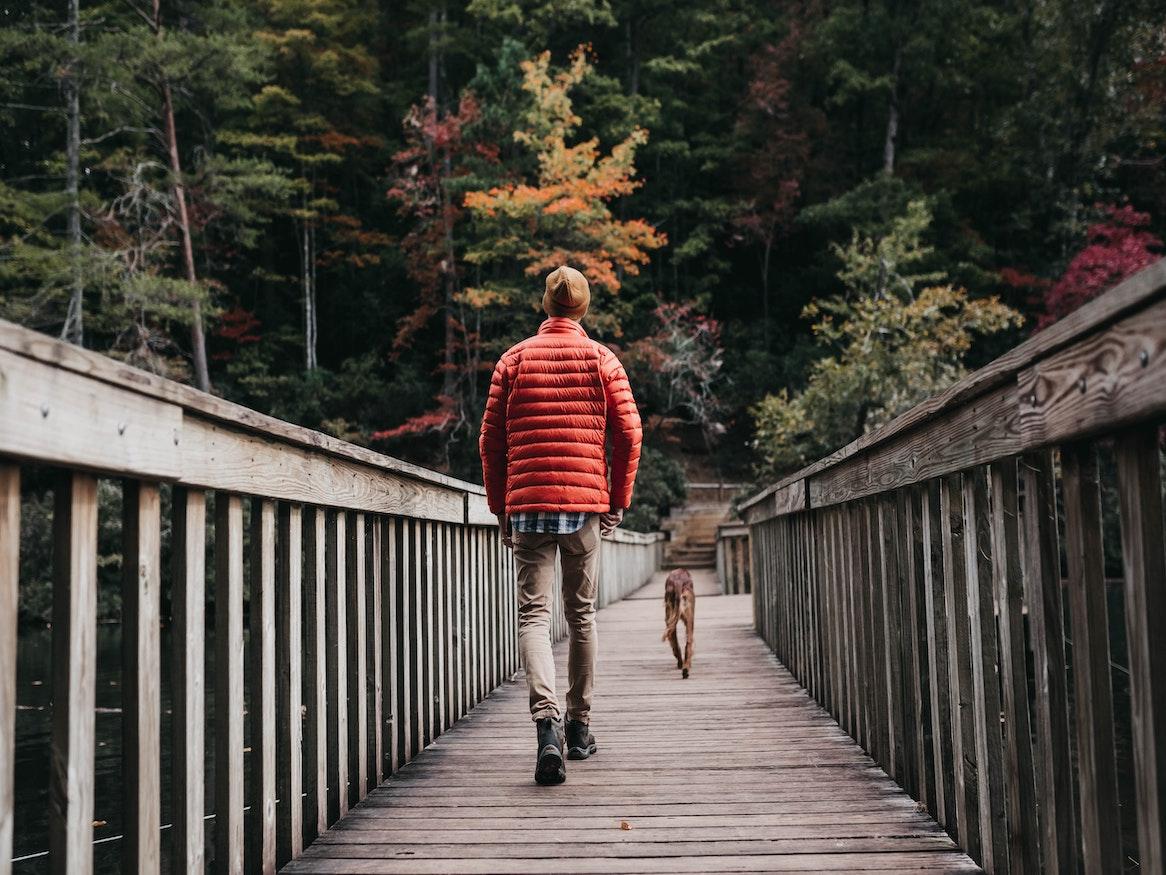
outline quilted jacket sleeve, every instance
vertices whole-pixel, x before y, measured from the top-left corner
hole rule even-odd
[[[627,508],[630,504],[641,452],[642,434],[641,420],[625,370],[614,354],[608,353],[603,370],[608,420],[612,435],[612,447],[610,496],[612,508]]]
[[[508,375],[504,360],[500,360],[494,368],[480,432],[479,447],[489,510],[496,514],[504,512],[507,471],[507,448],[506,425],[507,398],[509,391]]]

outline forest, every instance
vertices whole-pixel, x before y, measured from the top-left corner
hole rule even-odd
[[[0,7],[0,316],[355,443],[480,481],[476,436],[491,366],[502,349],[537,328],[543,275],[563,262],[585,271],[594,291],[586,328],[625,360],[648,427],[639,524],[648,528],[682,486],[679,449],[700,449],[713,477],[763,482],[873,429],[1161,255],[1166,226],[1166,11],[1159,0],[802,0],[559,0],[25,0]]]

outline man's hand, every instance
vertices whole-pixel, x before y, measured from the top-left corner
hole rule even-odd
[[[617,508],[605,513],[600,514],[600,528],[601,536],[606,536],[612,534],[622,521],[624,516],[624,510],[621,508]]]
[[[513,548],[513,543],[507,514],[503,512],[496,515],[500,532],[502,537],[502,544],[508,548]]]

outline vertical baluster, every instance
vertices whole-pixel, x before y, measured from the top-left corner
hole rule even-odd
[[[1008,837],[1010,872],[1039,872],[1039,839],[1029,716],[1025,634],[1023,611],[1023,584],[1019,544],[1019,514],[1016,458],[1010,458],[991,464],[992,571],[998,615],[1000,650],[1000,676],[1006,728]]]
[[[1162,646],[1153,622],[1166,615],[1166,562],[1162,545],[1163,523],[1162,488],[1157,427],[1144,427],[1120,435],[1116,445],[1121,512],[1127,631],[1131,684],[1133,748],[1136,779],[1139,846],[1142,872],[1166,871],[1166,718],[1166,649]]]
[[[0,463],[0,875],[10,875],[14,833],[14,767],[15,739],[17,632],[20,525],[20,468],[14,464]]]
[[[986,474],[983,467],[977,467],[965,473],[963,481],[963,502],[965,526],[965,563],[972,681],[973,741],[977,766],[978,826],[982,844],[982,863],[989,872],[1008,871],[1008,847],[1003,780],[1003,741],[1000,728],[1001,705],[997,667],[996,627],[992,589],[992,556]]]
[[[382,680],[386,694],[386,703],[383,715],[385,739],[388,761],[387,765],[391,774],[395,774],[400,766],[399,739],[400,735],[398,662],[401,612],[400,606],[399,580],[401,573],[399,562],[399,523],[395,518],[387,517],[384,522],[381,553],[383,595],[382,599],[383,657]]]
[[[310,811],[305,824],[310,839],[324,832],[328,825],[328,764],[327,745],[328,731],[327,608],[327,555],[326,514],[322,508],[307,508],[304,548],[305,587],[304,596],[305,620],[305,671],[307,675],[308,714],[304,729],[304,742],[310,787],[309,799]]]
[[[243,721],[244,717],[243,672],[243,502],[239,496],[220,492],[215,497],[215,692],[214,709],[215,731],[215,870],[220,873],[242,873],[244,865],[243,819],[244,813],[243,784]]]
[[[384,748],[383,731],[384,723],[383,692],[385,677],[383,634],[384,598],[383,556],[384,552],[385,518],[380,516],[370,517],[371,537],[369,552],[369,584],[371,591],[371,600],[369,610],[368,634],[370,639],[372,677],[370,688],[372,703],[372,713],[370,719],[372,730],[372,768],[371,774],[374,786],[378,786],[384,781]]]
[[[404,519],[400,524],[398,589],[400,596],[400,645],[398,669],[399,704],[397,718],[400,725],[400,736],[401,742],[400,765],[407,763],[413,755],[413,726],[415,711],[413,705],[415,693],[414,678],[416,627],[414,612],[416,569],[417,564],[414,549],[414,531],[416,524],[415,520]]]
[[[173,493],[172,587],[173,765],[172,793],[173,831],[171,838],[171,872],[203,871],[205,867],[204,829],[205,787],[205,590],[206,507],[204,492],[175,486]]]
[[[1076,444],[1062,448],[1062,461],[1069,599],[1073,649],[1074,709],[1076,717],[1081,819],[1081,841],[1085,870],[1091,873],[1116,873],[1121,871],[1120,825],[1114,743],[1107,612],[1104,574],[1100,490],[1095,449],[1092,444]]]
[[[981,859],[979,822],[975,814],[978,810],[973,716],[975,711],[972,686],[970,633],[967,603],[966,557],[964,544],[965,524],[962,512],[962,491],[961,474],[942,479],[940,495],[946,606],[949,650],[948,663],[951,694],[951,721],[956,800],[956,818],[960,842],[974,859]]]
[[[446,685],[446,650],[449,632],[447,605],[447,589],[448,588],[446,526],[443,522],[433,525],[434,585],[435,611],[434,636],[434,661],[435,737],[445,731],[447,702]]]
[[[924,605],[923,544],[920,491],[914,486],[898,491],[898,506],[904,561],[902,606],[906,638],[910,649],[905,655],[906,684],[909,688],[909,704],[904,715],[907,749],[906,756],[912,760],[913,795],[930,810],[934,812],[934,797],[930,766],[931,748],[926,744],[931,725],[929,707],[929,669],[926,639],[927,624]]]
[[[463,525],[454,525],[451,529],[451,579],[451,599],[453,619],[451,632],[453,645],[452,654],[452,674],[451,695],[454,721],[460,719],[464,712],[463,664],[464,652],[464,643],[463,630],[465,613],[463,596],[464,578],[462,567],[462,541]]]
[[[901,560],[902,534],[896,508],[896,494],[884,493],[875,503],[877,541],[882,545],[880,574],[884,611],[876,621],[881,624],[884,641],[882,656],[884,667],[884,684],[887,691],[887,738],[890,775],[901,785],[910,790],[913,781],[906,752],[909,744],[906,715],[911,711],[909,684],[904,683],[903,672],[904,662],[910,663],[910,630],[904,628],[902,564]]]
[[[422,558],[422,576],[420,590],[421,595],[420,608],[421,640],[422,644],[418,661],[420,671],[419,690],[419,716],[421,723],[421,748],[427,747],[433,739],[434,707],[434,679],[433,640],[437,632],[436,625],[433,583],[434,571],[433,524],[427,520],[420,524],[421,545],[419,554]]]
[[[303,849],[303,721],[301,709],[303,683],[302,642],[303,547],[302,542],[303,523],[300,505],[281,503],[279,507],[277,540],[278,551],[276,595],[276,660],[278,676],[276,791],[279,799],[277,814],[277,864],[281,865],[299,856]]]
[[[122,614],[123,618],[122,655],[122,721],[123,747],[122,768],[125,811],[122,852],[123,869],[128,872],[158,871],[160,864],[160,726],[161,722],[160,585],[161,511],[158,485],[129,480],[123,484]]]
[[[346,520],[346,561],[345,614],[348,626],[347,645],[344,649],[346,661],[347,697],[349,710],[348,731],[348,771],[351,788],[351,803],[359,802],[367,794],[368,772],[367,751],[366,614],[365,518],[363,513],[348,512]]]
[[[870,723],[868,729],[871,750],[875,752],[876,758],[889,774],[894,774],[894,766],[890,754],[888,706],[892,700],[887,689],[886,648],[884,585],[882,578],[884,546],[880,538],[877,504],[875,498],[866,498],[861,503],[866,546],[864,566],[867,572],[864,590],[867,594],[865,601],[868,614],[868,661],[867,683]]]
[[[348,746],[348,716],[347,643],[348,635],[347,614],[346,535],[345,514],[328,510],[326,537],[327,685],[329,723],[328,728],[328,820],[330,824],[347,813],[349,802]]]
[[[248,828],[248,872],[274,873],[276,849],[275,786],[275,599],[275,534],[276,524],[274,501],[254,499],[251,506],[250,655],[250,704],[251,735],[250,770],[252,795]]]
[[[1068,719],[1068,695],[1063,623],[1063,610],[1053,461],[1049,451],[1026,454],[1020,463],[1024,486],[1025,581],[1035,673],[1035,710],[1040,804],[1037,811],[1041,824],[1042,872],[1077,872],[1078,852]]]
[[[424,538],[425,522],[413,521],[411,526],[412,584],[412,637],[411,662],[413,670],[411,688],[412,756],[426,746],[425,720],[428,713],[424,669],[426,660],[425,649],[427,617],[425,611],[425,566],[428,554],[427,544]]]
[[[953,670],[950,661],[949,629],[946,610],[947,592],[951,585],[944,568],[942,508],[939,481],[932,481],[925,485],[922,494],[922,516],[925,605],[927,624],[927,644],[930,663],[929,688],[933,746],[935,815],[937,820],[953,837],[958,835],[955,780],[955,765],[951,713],[952,704],[950,678]]]

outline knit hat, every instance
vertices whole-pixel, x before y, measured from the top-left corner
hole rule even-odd
[[[564,265],[551,272],[546,279],[546,287],[542,302],[543,309],[550,316],[561,316],[581,320],[588,310],[590,299],[590,291],[587,279],[580,271]]]

